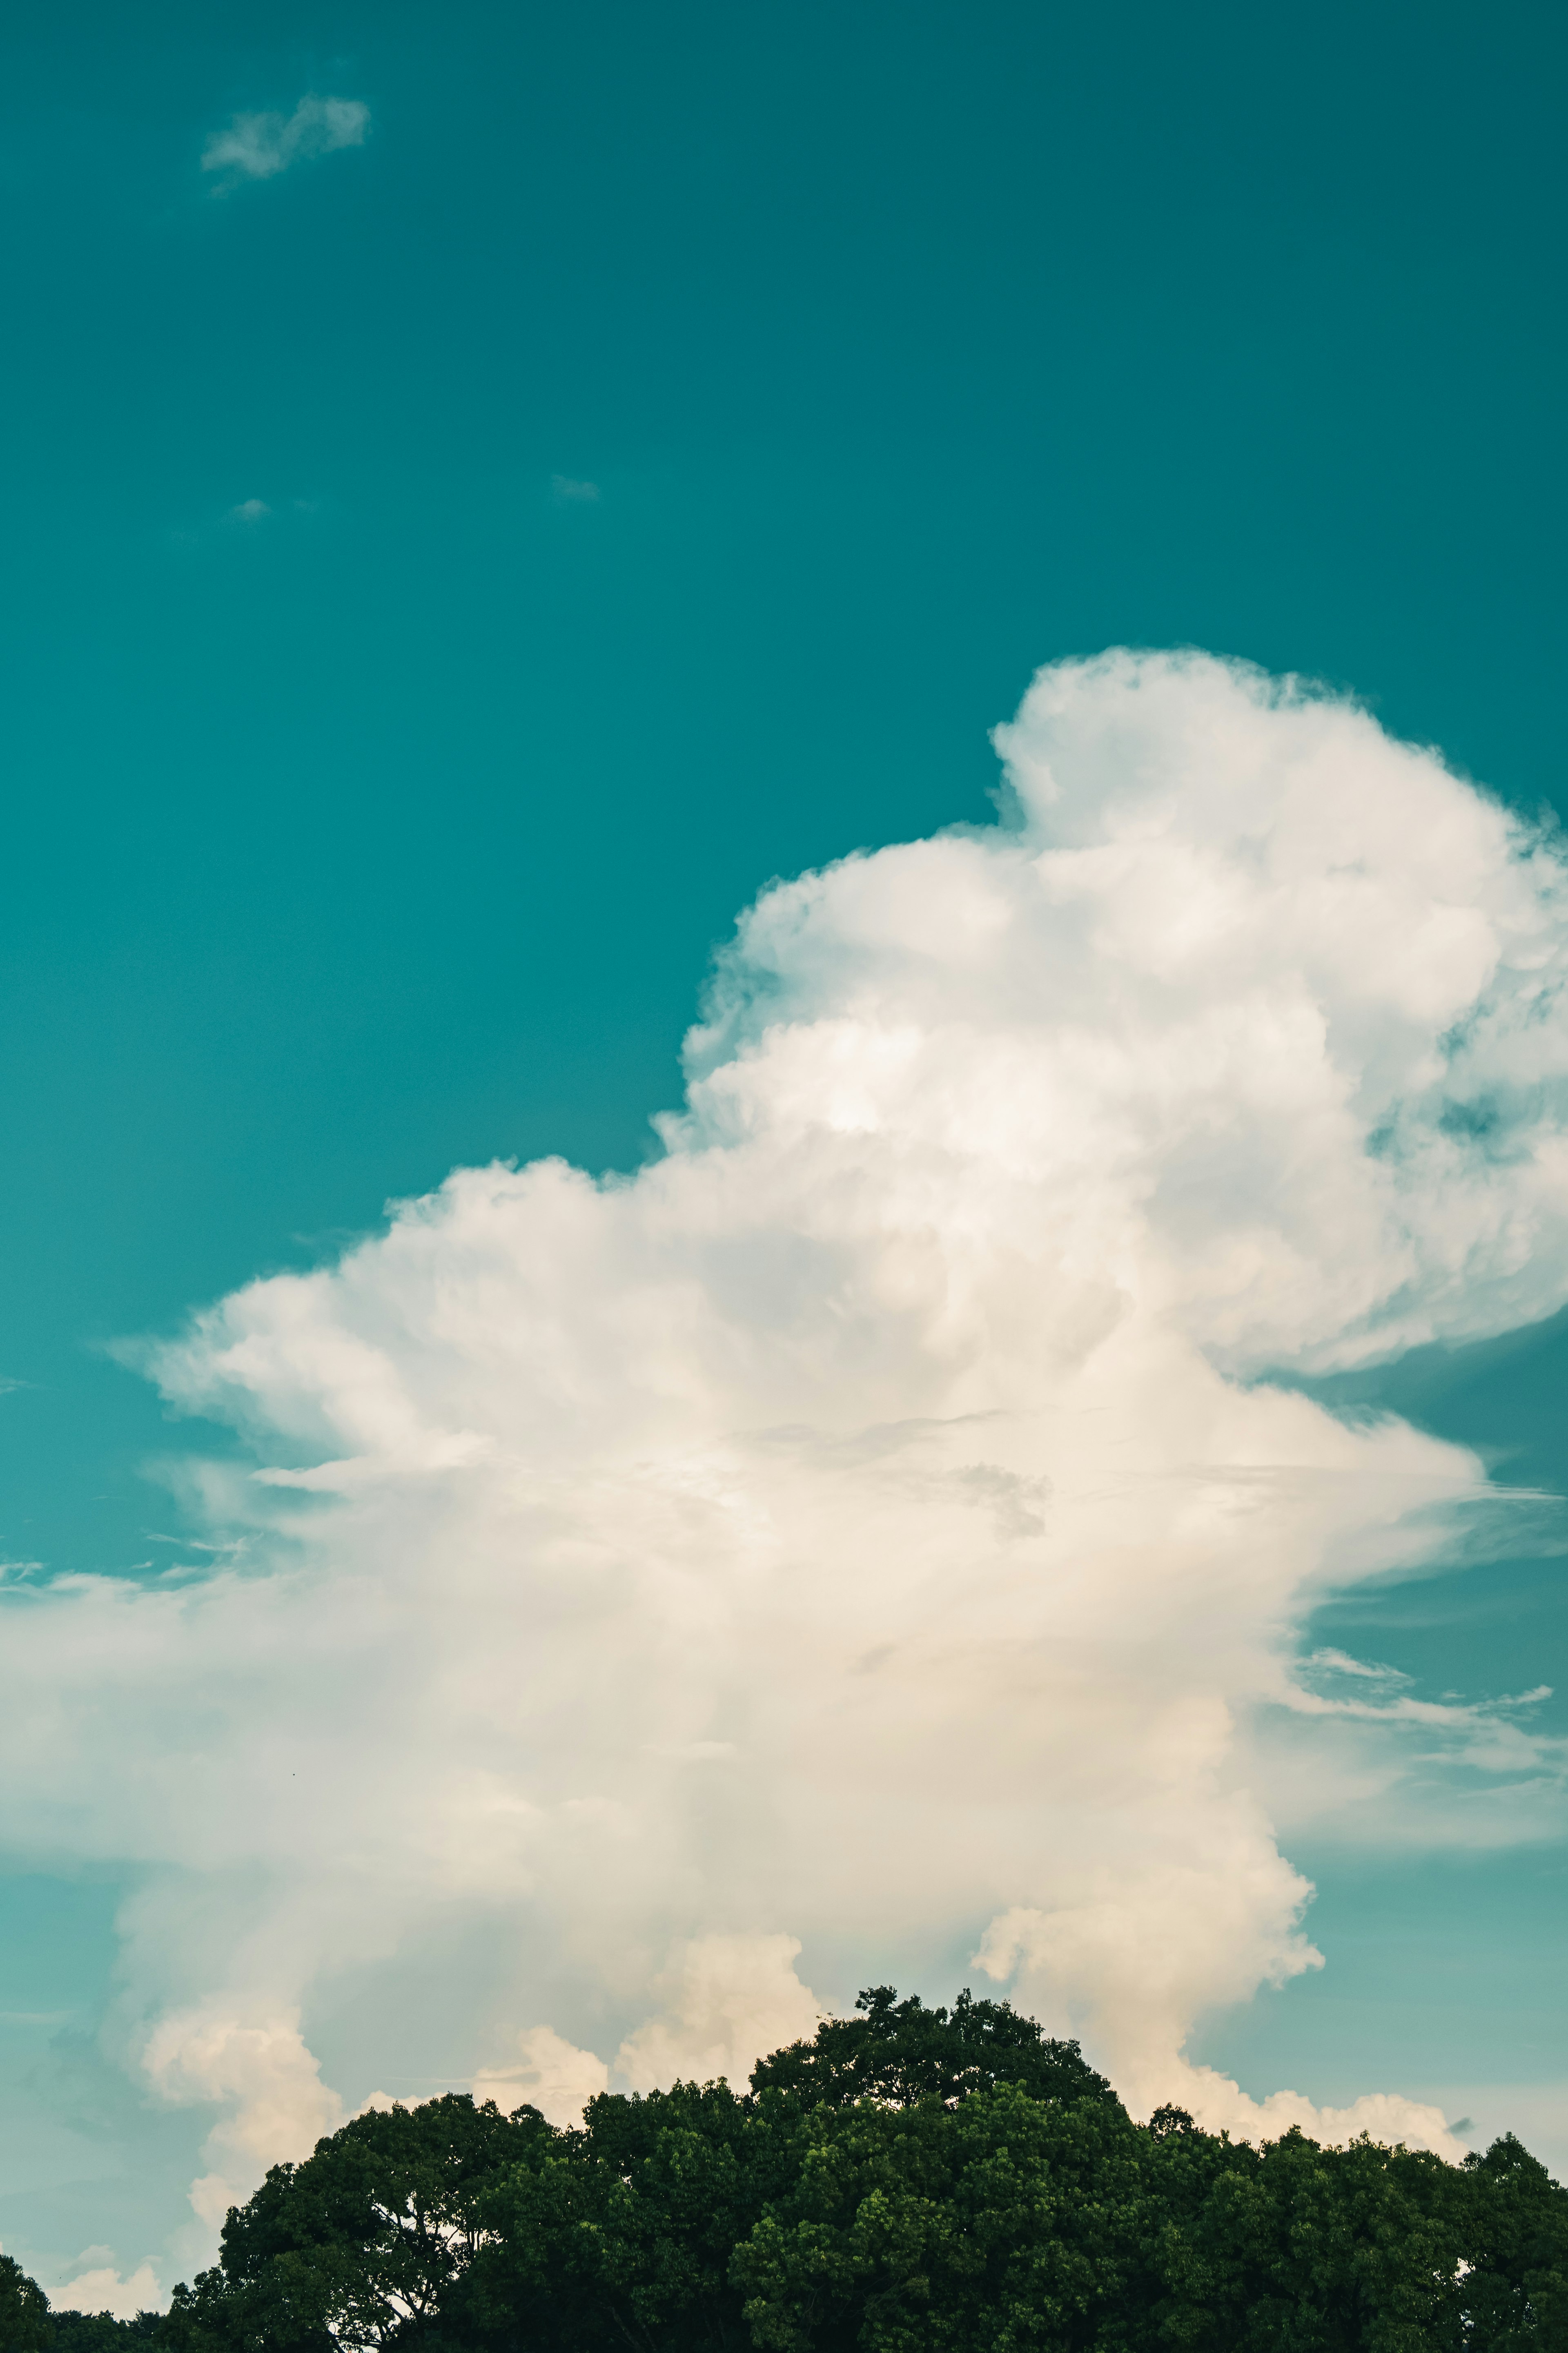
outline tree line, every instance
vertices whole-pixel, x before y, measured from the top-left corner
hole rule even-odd
[[[759,2063],[743,2094],[720,2083],[591,2101],[580,2128],[557,2129],[529,2105],[509,2116],[460,2094],[357,2117],[228,2213],[216,2265],[175,2290],[171,2312],[132,2320],[57,2312],[16,2264],[0,2257],[0,2353],[333,2353],[333,2348],[417,2348],[417,2353],[1568,2353],[1568,2195],[1511,2135],[1458,2164],[1369,2140],[1322,2147],[1295,2129],[1261,2148],[1202,2130],[1174,2107],[1136,2125],[1075,2043],[1053,2040],[1009,2005],[961,1995],[951,2010],[878,1987],[860,1995],[857,2012]]]

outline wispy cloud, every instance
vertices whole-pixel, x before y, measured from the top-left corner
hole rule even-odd
[[[230,511],[232,518],[245,523],[255,523],[268,516],[272,511],[267,502],[253,496],[235,505]]]
[[[552,492],[557,503],[597,503],[601,499],[600,486],[592,480],[569,478],[558,473],[552,476]]]
[[[203,171],[225,174],[224,186],[275,177],[297,163],[363,143],[370,129],[370,110],[365,101],[309,93],[300,100],[291,115],[268,111],[237,114],[226,128],[211,134],[202,158]]]

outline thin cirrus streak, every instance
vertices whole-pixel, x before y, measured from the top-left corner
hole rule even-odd
[[[460,1171],[327,1271],[253,1283],[147,1357],[167,1398],[244,1431],[261,1467],[194,1465],[188,1478],[206,1538],[237,1546],[230,1562],[156,1586],[87,1580],[12,1595],[5,1724],[4,1829],[15,1847],[136,1862],[142,1891],[125,1912],[125,2046],[164,2095],[221,2109],[195,2199],[206,2216],[342,2114],[305,2028],[346,1971],[365,1993],[437,1915],[511,1955],[509,2034],[472,2021],[481,2089],[568,2115],[596,2087],[739,2071],[900,1955],[962,1953],[1057,2028],[1080,2031],[1136,2110],[1173,2097],[1215,2126],[1391,2133],[1453,2152],[1442,2115],[1391,2091],[1325,2112],[1286,2091],[1261,2104],[1183,2054],[1194,2019],[1319,1964],[1273,1822],[1306,1786],[1388,1841],[1524,1839],[1559,1820],[1563,1755],[1518,1703],[1435,1702],[1335,1653],[1299,1662],[1296,1628],[1328,1588],[1434,1560],[1511,1508],[1472,1456],[1390,1419],[1350,1426],[1280,1380],[1529,1322],[1568,1298],[1568,888],[1555,846],[1351,704],[1202,656],[1111,656],[1043,670],[1000,742],[1011,792],[1005,821],[863,855],[765,892],[720,962],[662,1156],[635,1176],[595,1179],[557,1161]]]

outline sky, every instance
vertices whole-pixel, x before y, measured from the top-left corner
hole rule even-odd
[[[1098,2052],[1134,2104],[1174,2089],[1232,2126],[1368,2116],[1452,2149],[1506,2127],[1568,2168],[1568,2055],[1555,1982],[1563,1926],[1564,1109],[1561,852],[1563,16],[1543,6],[1073,11],[1044,7],[70,6],[12,11],[0,94],[5,291],[5,1103],[0,1395],[0,2242],[60,2297],[133,2310],[209,2258],[223,2203],[365,2101],[471,2084],[553,2102],[748,2060],[870,1982],[1008,1992]]]

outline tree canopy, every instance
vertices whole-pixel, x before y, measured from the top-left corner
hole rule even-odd
[[[580,2127],[557,2130],[527,2105],[509,2116],[460,2094],[355,2118],[298,2166],[279,2166],[225,2224],[217,2263],[175,2295],[171,2313],[130,2322],[56,2313],[14,2263],[0,2265],[0,2353],[130,2353],[133,2335],[178,2353],[312,2353],[396,2347],[433,2353],[1568,2353],[1568,2196],[1511,2137],[1460,2164],[1368,2140],[1325,2148],[1296,2130],[1260,2148],[1203,2131],[1174,2108],[1136,2125],[1073,2042],[1054,2042],[1008,2005],[960,1996],[949,2011],[876,1987],[861,1995],[857,2013],[759,2063],[745,2093],[721,2083],[590,2101]]]
[[[41,2353],[52,2343],[48,2302],[42,2292],[12,2259],[0,2254],[0,2353]]]
[[[753,2094],[771,2087],[795,2092],[814,2105],[842,2105],[864,2097],[902,2105],[931,2097],[952,2108],[961,2097],[1001,2082],[1019,2083],[1036,2099],[1116,2098],[1109,2083],[1084,2061],[1078,2042],[1048,2040],[1037,2023],[1004,2002],[974,2000],[965,1989],[951,2010],[927,2007],[915,1996],[900,2002],[895,1989],[883,1986],[864,1989],[858,1998],[856,2018],[823,2020],[813,2041],[795,2042],[759,2063],[751,2078]]]

